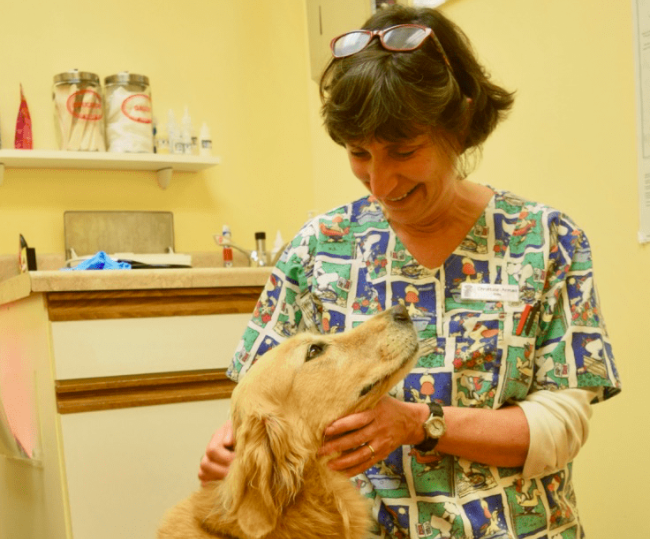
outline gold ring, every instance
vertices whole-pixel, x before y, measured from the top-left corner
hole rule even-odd
[[[367,442],[367,447],[369,448],[371,452],[371,457],[369,458],[374,458],[375,454],[375,452],[372,446],[368,443]]]

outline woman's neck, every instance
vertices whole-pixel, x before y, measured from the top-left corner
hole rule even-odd
[[[490,188],[464,180],[458,182],[457,186],[444,195],[445,199],[440,205],[441,210],[433,219],[426,223],[406,224],[390,221],[393,228],[403,243],[420,264],[430,269],[439,267],[460,244],[482,214],[494,194]]]

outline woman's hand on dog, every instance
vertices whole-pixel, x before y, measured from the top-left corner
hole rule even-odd
[[[233,438],[232,424],[229,419],[215,433],[209,443],[205,453],[201,460],[200,469],[198,476],[201,482],[204,486],[209,482],[225,478],[235,455],[233,448],[234,439]]]
[[[385,459],[389,454],[402,445],[419,443],[424,437],[422,425],[430,413],[427,405],[403,402],[388,396],[383,396],[374,408],[346,416],[335,421],[324,431],[325,441],[319,452],[320,456],[338,452],[342,454],[328,462],[328,466],[335,471],[340,471],[351,477],[363,472],[381,460]]]

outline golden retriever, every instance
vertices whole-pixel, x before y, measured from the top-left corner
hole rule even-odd
[[[158,532],[158,539],[318,539],[333,538],[360,539],[366,536],[370,525],[370,506],[344,474],[330,470],[327,465],[329,458],[317,456],[325,428],[335,420],[345,415],[371,408],[393,386],[406,376],[415,363],[418,347],[416,332],[404,307],[398,306],[373,317],[349,332],[330,335],[303,333],[296,335],[265,354],[264,358],[255,364],[233,391],[231,407],[236,454],[226,479],[209,484],[169,511]]]

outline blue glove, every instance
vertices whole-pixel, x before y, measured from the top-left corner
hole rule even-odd
[[[99,251],[97,254],[90,258],[83,261],[76,266],[71,268],[62,268],[62,270],[101,270],[105,269],[109,270],[120,269],[131,269],[131,264],[124,262],[118,262],[112,259],[103,251]]]

